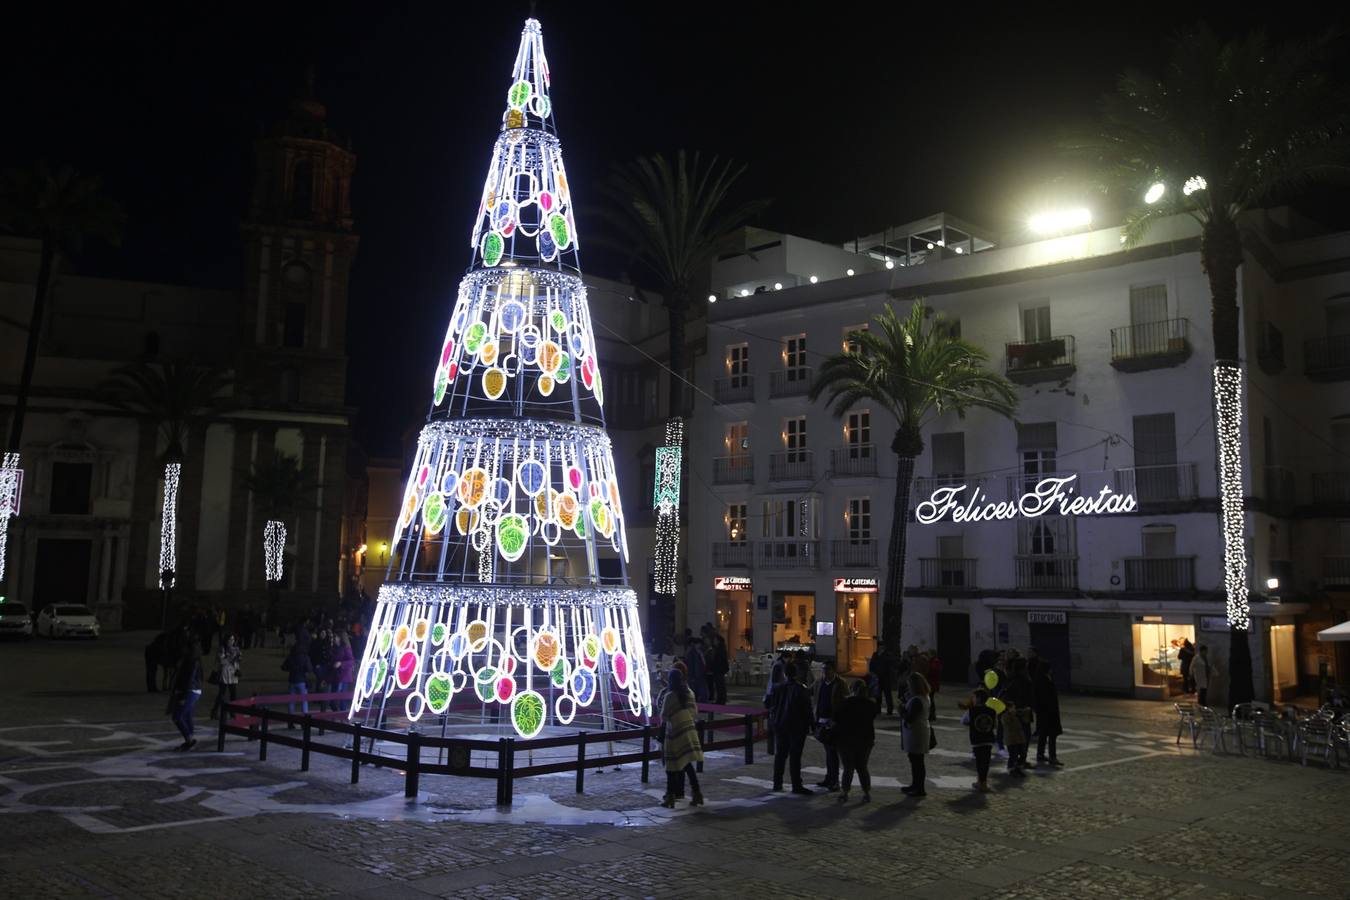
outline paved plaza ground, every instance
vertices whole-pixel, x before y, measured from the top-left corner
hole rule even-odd
[[[320,897],[802,897],[1060,898],[1350,896],[1350,772],[1180,748],[1170,704],[1071,696],[1064,698],[1063,768],[1014,782],[997,774],[993,795],[974,795],[968,741],[957,720],[955,685],[939,694],[939,747],[929,762],[928,797],[908,799],[897,790],[908,778],[895,719],[879,719],[873,803],[838,805],[835,793],[804,797],[770,793],[770,763],[759,745],[756,764],[746,766],[739,751],[709,754],[704,777],[707,807],[662,809],[662,774],[642,785],[637,765],[587,774],[585,794],[575,794],[572,774],[518,781],[511,811],[495,808],[493,782],[424,776],[417,802],[404,800],[402,779],[396,772],[364,768],[359,785],[349,785],[349,763],[316,756],[312,772],[298,772],[298,751],[275,746],[262,764],[255,745],[233,738],[219,754],[206,716],[212,686],[199,707],[202,744],[190,755],[172,752],[180,739],[163,713],[165,696],[145,694],[140,654],[149,634],[112,634],[91,645],[42,642],[0,644],[0,894],[20,898],[123,897],[301,898]],[[243,694],[280,690],[279,650],[247,652]],[[812,741],[806,756],[811,783],[823,775],[823,751]]]

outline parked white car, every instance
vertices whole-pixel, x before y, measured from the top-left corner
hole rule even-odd
[[[100,625],[92,610],[82,605],[64,604],[62,605],[49,605],[43,608],[37,619],[37,633],[50,638],[61,637],[86,637],[95,638],[99,637]]]
[[[0,603],[0,636],[12,636],[28,638],[33,637],[33,618],[27,607],[20,603],[7,601]]]

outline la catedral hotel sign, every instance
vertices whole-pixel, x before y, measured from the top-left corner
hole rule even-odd
[[[1136,509],[1138,504],[1133,495],[1114,492],[1110,486],[1103,486],[1097,495],[1075,494],[1076,474],[1042,478],[1034,488],[1016,500],[992,501],[977,486],[966,495],[967,485],[944,486],[934,490],[929,499],[921,502],[915,508],[915,519],[922,524],[930,524],[950,515],[953,522],[960,523],[1013,519],[1019,516],[1033,518],[1048,515],[1070,516],[1127,513]]]

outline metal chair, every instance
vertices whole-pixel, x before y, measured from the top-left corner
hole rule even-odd
[[[1173,703],[1178,716],[1178,724],[1176,742],[1179,746],[1183,731],[1189,730],[1193,747],[1198,747],[1199,724],[1196,718],[1196,712],[1194,703]]]
[[[1262,709],[1249,702],[1235,705],[1231,713],[1232,731],[1236,740],[1238,752],[1245,756],[1248,748],[1261,752],[1262,748],[1261,718]]]
[[[1310,755],[1339,768],[1339,755],[1337,746],[1333,738],[1334,723],[1323,716],[1315,714],[1301,721],[1298,725],[1298,737],[1300,748],[1300,760],[1302,765],[1306,766]]]
[[[1236,742],[1240,739],[1237,736],[1233,721],[1206,706],[1202,706],[1197,709],[1200,723],[1200,737],[1202,742],[1207,736],[1211,743],[1212,752],[1228,752],[1227,737],[1231,734]]]

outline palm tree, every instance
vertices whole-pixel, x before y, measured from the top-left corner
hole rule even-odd
[[[1211,321],[1215,353],[1214,386],[1219,514],[1230,635],[1230,703],[1248,702],[1253,697],[1241,464],[1242,373],[1236,272],[1244,260],[1239,220],[1243,212],[1323,179],[1347,175],[1350,156],[1350,102],[1323,69],[1331,38],[1272,46],[1261,32],[1224,42],[1205,27],[1174,38],[1162,78],[1132,71],[1120,76],[1116,92],[1103,98],[1100,122],[1091,134],[1067,142],[1066,150],[1095,164],[1107,188],[1123,191],[1131,204],[1122,233],[1127,245],[1134,245],[1161,219],[1181,214],[1192,216],[1201,226],[1201,261],[1212,291]]]
[[[257,501],[265,519],[264,540],[265,577],[268,587],[268,603],[269,615],[274,622],[281,583],[284,573],[284,550],[286,538],[285,519],[298,511],[311,507],[307,500],[317,486],[308,481],[297,457],[275,450],[272,455],[255,462],[244,478],[244,485]]]
[[[13,487],[16,469],[20,468],[20,447],[48,298],[58,253],[78,252],[86,236],[100,237],[115,245],[119,241],[123,215],[116,206],[102,197],[97,180],[80,176],[67,167],[54,172],[43,163],[31,170],[11,170],[0,175],[0,228],[19,235],[37,238],[41,243],[39,267],[25,350],[3,465],[8,474],[2,476],[4,487],[0,489],[6,496]],[[0,514],[0,592],[5,578],[5,548],[10,507],[7,501]]]
[[[921,300],[915,300],[906,318],[900,318],[889,304],[874,320],[875,327],[854,336],[856,349],[829,357],[821,366],[809,394],[813,402],[826,394],[834,416],[840,419],[859,402],[869,401],[883,407],[898,424],[891,445],[898,464],[882,613],[882,641],[889,652],[898,653],[903,609],[907,522],[915,460],[924,448],[922,429],[932,417],[953,411],[962,418],[971,408],[984,408],[1009,417],[1018,401],[1014,387],[1006,378],[983,367],[989,357],[979,347],[952,336],[942,327],[943,317],[933,316]]]
[[[43,163],[30,170],[9,170],[0,177],[0,227],[18,235],[36,237],[41,243],[39,267],[24,357],[7,447],[11,453],[19,453],[26,412],[57,254],[79,252],[85,237],[98,237],[116,246],[125,218],[119,207],[102,196],[98,179],[80,175],[67,166],[54,171]]]
[[[164,449],[159,458],[163,471],[163,491],[159,569],[162,594],[162,616],[167,615],[170,592],[176,580],[176,522],[177,498],[187,433],[190,424],[219,405],[219,395],[233,385],[233,375],[222,370],[171,362],[155,364],[141,362],[115,370],[103,386],[104,397],[111,405],[154,421],[164,442]]]
[[[705,161],[699,153],[689,156],[681,149],[673,162],[664,155],[642,157],[617,167],[600,189],[608,202],[605,212],[612,234],[606,242],[630,254],[657,280],[668,319],[668,360],[669,376],[667,438],[676,445],[683,445],[682,398],[687,367],[686,324],[695,310],[695,294],[707,281],[710,266],[718,254],[728,248],[739,229],[768,204],[763,199],[735,204],[728,195],[746,167],[715,157]],[[670,524],[658,529],[658,570],[671,569],[666,578],[673,578],[675,539],[680,527],[680,508],[669,512]],[[664,598],[660,622],[649,623],[655,642],[664,641],[673,628],[674,592],[658,587]],[[662,540],[662,532],[672,535]]]

